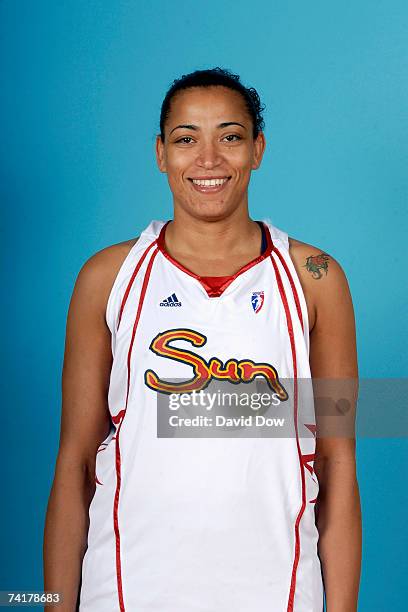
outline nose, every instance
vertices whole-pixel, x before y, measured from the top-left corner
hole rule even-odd
[[[215,167],[220,164],[221,158],[220,153],[215,143],[212,142],[202,143],[202,144],[199,150],[198,155],[196,160],[197,166],[207,169],[211,169]]]

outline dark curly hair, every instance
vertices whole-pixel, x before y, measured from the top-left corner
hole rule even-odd
[[[217,68],[202,70],[197,70],[174,80],[166,94],[161,107],[160,120],[160,136],[163,143],[164,141],[164,126],[169,114],[172,99],[177,92],[183,90],[194,87],[224,86],[241,94],[245,102],[246,107],[252,119],[253,127],[253,135],[254,139],[258,136],[259,132],[263,130],[265,125],[262,113],[265,109],[265,106],[261,104],[260,98],[255,88],[252,87],[248,88],[241,83],[239,76],[226,69],[215,67]]]

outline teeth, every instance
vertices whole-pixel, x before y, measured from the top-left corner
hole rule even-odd
[[[201,180],[193,179],[193,183],[200,186],[219,186],[225,183],[228,179],[229,178],[224,178],[220,179],[211,179]]]

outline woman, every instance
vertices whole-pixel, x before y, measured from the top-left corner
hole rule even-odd
[[[248,211],[248,185],[252,171],[260,166],[265,147],[261,104],[256,90],[244,87],[237,76],[218,68],[195,72],[175,81],[163,101],[156,153],[159,170],[167,174],[174,205],[174,218],[171,222],[152,221],[139,238],[108,247],[90,258],[79,272],[69,309],[63,375],[63,398],[60,446],[46,520],[44,547],[45,589],[63,593],[63,611],[120,612],[267,611],[322,612],[324,591],[328,612],[356,611],[361,559],[361,522],[353,435],[318,436],[313,416],[303,419],[300,379],[357,379],[357,365],[353,308],[346,278],[338,262],[319,249],[291,238],[270,223],[252,221]],[[162,401],[183,391],[191,396],[220,380],[234,384],[264,381],[283,398],[293,382],[293,410],[288,421],[294,435],[261,437],[236,435],[215,438],[205,432],[176,436],[159,430],[159,420],[167,414]]]

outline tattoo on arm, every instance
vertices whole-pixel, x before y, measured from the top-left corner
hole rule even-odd
[[[322,252],[318,255],[314,256],[310,256],[306,258],[306,262],[303,267],[305,267],[311,273],[313,278],[317,280],[323,277],[322,270],[324,270],[327,276],[328,270],[328,263],[330,258],[327,254]]]

